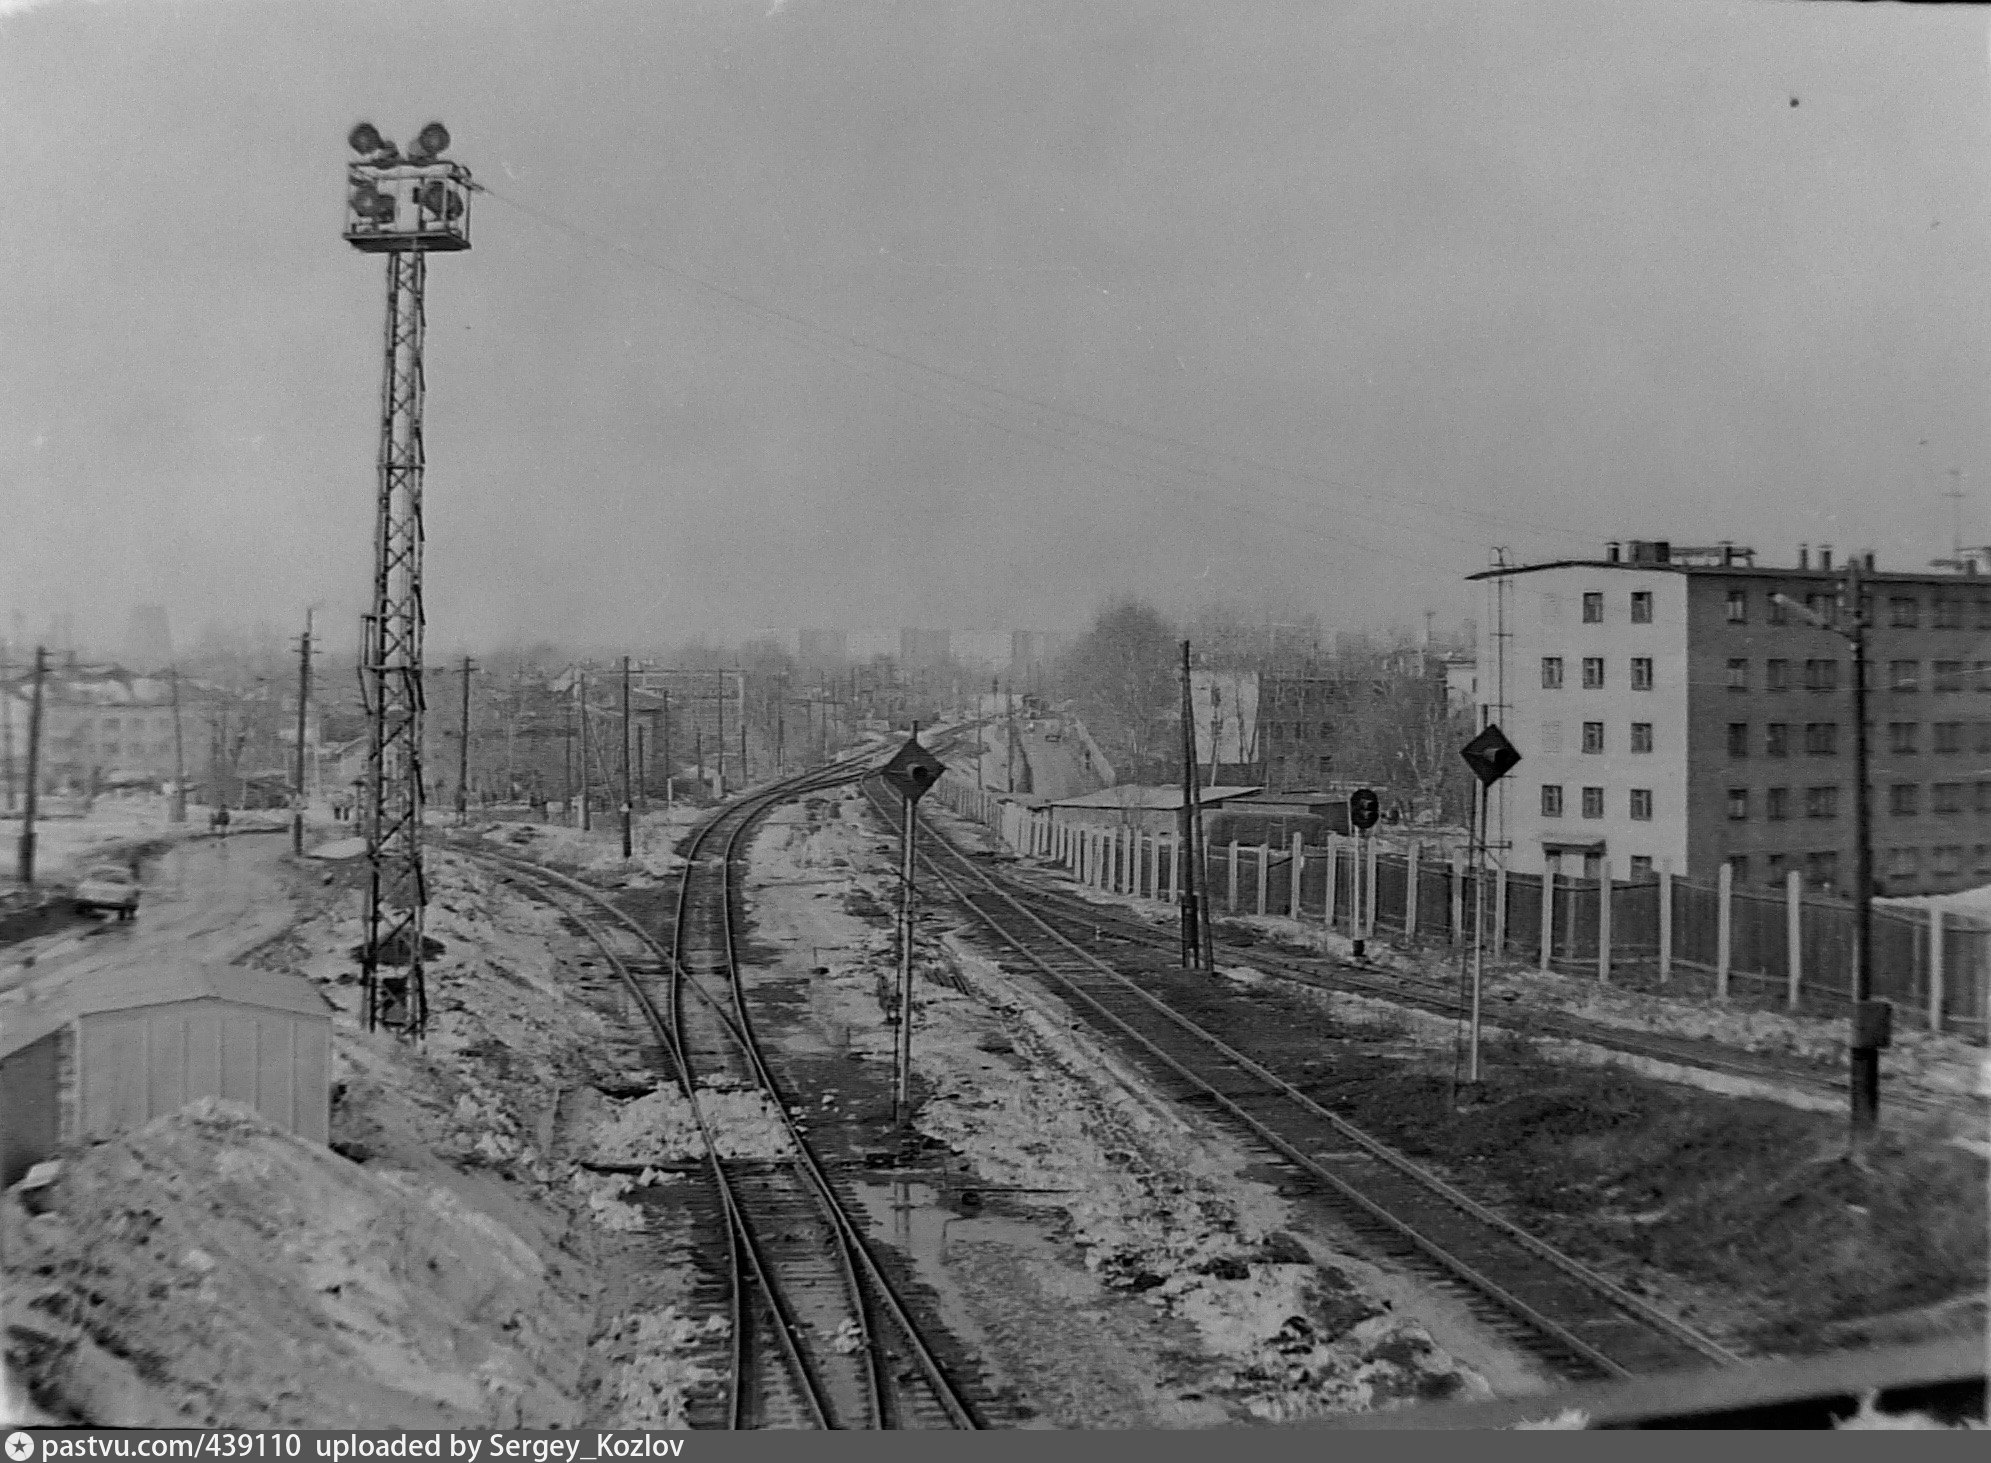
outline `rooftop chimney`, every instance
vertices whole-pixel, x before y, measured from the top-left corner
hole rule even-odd
[[[1653,546],[1653,554],[1656,562],[1665,563],[1670,561],[1670,541],[1656,541]]]
[[[1798,563],[1797,567],[1801,570],[1809,569],[1810,565],[1808,545],[1800,544],[1798,554]]]
[[[1614,564],[1620,563],[1621,557],[1621,546],[1619,541],[1610,541],[1606,543],[1607,562]]]
[[[1734,561],[1734,551],[1733,542],[1725,540],[1719,544],[1722,551],[1722,562],[1724,568],[1732,566]]]
[[[1873,551],[1868,551],[1865,556],[1865,567],[1869,572],[1873,572],[1875,568],[1875,555]]]
[[[1820,544],[1819,549],[1819,567],[1825,571],[1830,571],[1832,567],[1832,545]]]

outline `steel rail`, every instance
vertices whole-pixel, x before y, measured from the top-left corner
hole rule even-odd
[[[743,1205],[729,1184],[697,1102],[692,1068],[683,1036],[681,1002],[687,984],[737,1045],[779,1115],[794,1150],[796,1167],[830,1224],[853,1313],[864,1339],[875,1419],[882,1428],[895,1412],[881,1373],[887,1361],[872,1321],[870,1295],[882,1303],[886,1317],[903,1338],[938,1404],[955,1428],[972,1429],[980,1426],[880,1266],[784,1101],[753,1033],[738,962],[731,868],[745,834],[775,805],[796,796],[854,782],[872,768],[864,765],[876,755],[870,752],[761,789],[700,823],[685,851],[674,922],[674,948],[668,949],[636,920],[586,884],[538,864],[480,850],[471,855],[518,873],[544,890],[549,882],[587,901],[659,956],[670,978],[671,1021],[663,1022],[647,992],[587,919],[580,922],[637,999],[677,1069],[680,1088],[688,1094],[728,1209],[733,1243],[751,1256],[757,1281],[775,1309],[791,1368],[804,1382],[819,1427],[833,1427],[817,1379],[800,1352],[795,1323],[764,1260]],[[709,842],[723,826],[728,828],[719,856],[726,968],[733,1006],[731,1011],[690,973],[681,946],[689,921],[691,879]],[[740,1375],[744,1327],[736,1313],[733,1336],[734,1370],[730,1402],[733,1427],[741,1427],[744,1392]]]
[[[665,1022],[648,992],[601,932],[600,926],[582,915],[575,919],[636,1001],[652,1031],[672,1061],[675,1077],[690,1106],[703,1143],[714,1189],[719,1197],[728,1232],[729,1314],[729,1391],[727,1409],[729,1429],[739,1430],[743,1424],[746,1309],[742,1259],[776,1318],[776,1331],[801,1394],[818,1428],[829,1429],[820,1383],[802,1355],[795,1334],[798,1326],[749,1224],[699,1104],[675,1018]],[[499,865],[509,877],[536,889],[555,908],[567,909],[552,893],[555,882],[593,898],[593,892],[542,866],[492,853],[457,849],[467,857]]]
[[[1713,1361],[1728,1365],[1741,1360],[1717,1342],[1629,1294],[1601,1275],[1511,1223],[1308,1096],[1092,954],[1049,923],[943,837],[928,830],[929,847],[937,845],[990,892],[1087,967],[1111,980],[1178,1028],[1363,1150],[1483,1225],[1518,1243],[1528,1252],[1655,1331]],[[928,868],[967,907],[1025,959],[1307,1172],[1415,1246],[1420,1252],[1570,1352],[1608,1375],[1629,1376],[1631,1371],[1407,1223],[1305,1153],[1099,1001],[1077,981],[1058,970],[950,880],[929,851],[920,852]],[[869,785],[865,793],[888,820],[890,811]]]

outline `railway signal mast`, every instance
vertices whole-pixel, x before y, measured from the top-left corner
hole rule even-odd
[[[427,124],[405,154],[365,121],[348,135],[358,160],[349,164],[344,238],[359,251],[386,254],[386,320],[371,610],[364,621],[361,674],[370,727],[365,830],[369,862],[367,926],[361,955],[366,1026],[386,1025],[412,1036],[422,1033],[427,1015],[423,969],[423,911],[426,897],[422,853],[424,795],[422,775],[423,662],[422,532],[424,286],[428,253],[467,251],[471,174],[462,165],[442,159],[451,141],[441,122]],[[402,967],[400,975],[381,975],[382,965]]]

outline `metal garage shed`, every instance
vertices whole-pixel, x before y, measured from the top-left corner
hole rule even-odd
[[[12,1185],[31,1167],[72,1142],[110,1138],[208,1095],[251,1106],[271,1122],[310,1141],[326,1142],[329,1114],[331,1009],[314,985],[300,977],[216,964],[190,963],[49,977],[16,993],[0,1011],[0,1184]]]

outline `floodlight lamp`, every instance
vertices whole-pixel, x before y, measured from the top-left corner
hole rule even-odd
[[[379,152],[388,144],[372,123],[361,121],[350,131],[348,138],[349,145],[355,152],[365,156]]]
[[[451,140],[449,132],[441,122],[433,121],[422,128],[412,150],[428,161],[438,158],[449,148]]]

